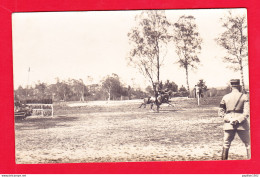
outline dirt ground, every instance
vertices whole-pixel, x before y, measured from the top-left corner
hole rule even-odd
[[[209,98],[198,107],[195,99],[181,98],[173,98],[174,108],[163,104],[159,114],[149,110],[149,105],[145,108],[137,108],[143,100],[117,101],[104,102],[71,103],[60,105],[55,105],[53,118],[28,117],[24,120],[16,120],[15,127],[16,163],[23,164],[50,163],[74,163],[97,162],[125,162],[148,161],[183,161],[220,160],[221,156],[223,132],[222,128],[223,124],[222,119],[217,116],[217,110],[221,97]],[[246,159],[246,149],[237,135],[231,146],[229,160],[238,160]]]

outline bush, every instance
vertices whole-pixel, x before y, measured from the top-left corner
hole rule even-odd
[[[24,100],[26,104],[52,104],[53,103],[52,99],[31,99],[27,100]]]
[[[185,97],[189,96],[189,93],[186,91],[181,91],[177,92],[174,92],[172,95],[172,97]]]
[[[206,92],[206,96],[208,97],[223,96],[231,92],[230,91],[229,89],[220,89],[212,88],[210,89]]]

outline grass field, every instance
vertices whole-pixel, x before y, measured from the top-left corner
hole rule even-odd
[[[147,161],[167,161],[220,160],[221,156],[223,131],[222,128],[223,123],[221,118],[217,117],[217,110],[221,97],[209,98],[198,107],[195,99],[181,98],[173,98],[174,108],[163,104],[159,113],[150,111],[148,106],[144,109],[137,108],[143,100],[115,101],[107,102],[103,101],[80,103],[69,103],[61,105],[54,105],[54,118],[44,118],[28,117],[24,120],[16,120],[15,127],[16,155],[16,163],[23,164],[48,163],[73,163],[96,162],[124,162]],[[231,146],[229,160],[246,159],[246,151],[243,144],[237,135]]]

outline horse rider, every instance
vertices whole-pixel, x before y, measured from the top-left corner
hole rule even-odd
[[[222,154],[222,160],[226,160],[228,159],[228,155],[229,149],[234,138],[236,133],[237,133],[240,138],[245,145],[247,152],[247,158],[249,159],[251,158],[250,147],[250,137],[249,128],[250,130],[248,118],[249,120],[249,100],[247,95],[242,93],[241,92],[240,80],[238,79],[232,79],[230,82],[232,90],[231,93],[228,94],[223,97],[220,103],[220,108],[218,113],[220,117],[224,118],[224,124],[223,128],[224,132],[223,149]]]

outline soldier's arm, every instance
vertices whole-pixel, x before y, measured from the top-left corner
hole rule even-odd
[[[218,116],[223,118],[226,112],[226,105],[224,99],[225,98],[223,98],[220,103],[220,106],[218,112]]]
[[[249,106],[249,100],[247,96],[245,94],[244,103],[243,110],[243,114],[238,118],[238,122],[240,123],[249,118],[250,113]]]

